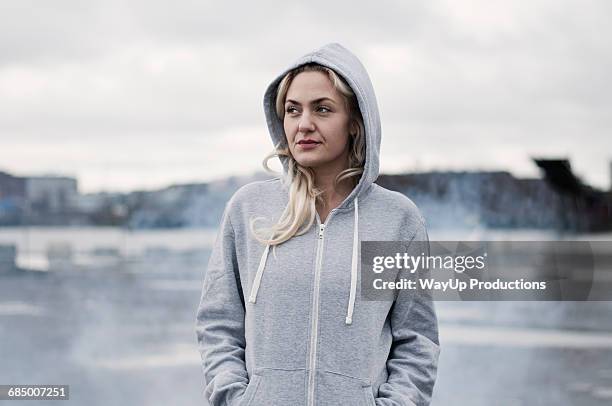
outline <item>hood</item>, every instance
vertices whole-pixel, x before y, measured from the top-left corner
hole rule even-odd
[[[338,43],[330,43],[300,57],[284,70],[270,83],[265,92],[264,99],[264,110],[269,131],[273,145],[287,145],[282,121],[276,116],[275,105],[278,85],[286,73],[302,65],[313,62],[331,68],[345,80],[356,94],[364,124],[365,132],[366,157],[364,167],[364,171],[358,184],[338,208],[349,207],[355,198],[367,190],[379,175],[379,156],[381,140],[381,125],[377,102],[372,84],[366,69],[355,55]],[[286,157],[280,157],[285,174],[288,169]]]

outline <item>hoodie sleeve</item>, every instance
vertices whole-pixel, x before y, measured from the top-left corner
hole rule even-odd
[[[245,362],[244,305],[244,298],[241,290],[235,246],[234,233],[229,214],[229,202],[224,211],[221,225],[215,240],[204,278],[201,298],[196,317],[196,332],[204,377],[204,393],[212,406],[230,405],[242,395],[246,389],[248,380]]]
[[[379,393],[376,402],[376,406],[428,406],[430,402],[437,373],[439,350],[437,319],[430,291],[424,290],[411,291],[407,290],[400,290],[391,310],[391,325],[393,341],[386,365],[389,373],[387,381],[379,387]],[[410,241],[409,250],[413,255],[425,254],[429,256],[429,240],[423,218],[419,218],[416,231],[406,240]],[[427,277],[428,271],[418,273],[420,278]],[[414,225],[407,224],[404,229],[414,230]]]

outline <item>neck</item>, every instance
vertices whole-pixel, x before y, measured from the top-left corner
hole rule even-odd
[[[322,196],[324,203],[324,207],[329,210],[330,210],[336,207],[350,194],[354,187],[354,183],[353,178],[342,180],[338,185],[334,185],[334,181],[340,171],[335,171],[315,170],[315,186],[324,192]]]

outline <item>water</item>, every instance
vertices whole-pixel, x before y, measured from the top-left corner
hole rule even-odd
[[[49,261],[47,257],[47,251],[56,247],[70,246],[75,264],[92,264],[105,255],[103,250],[116,251],[116,255],[126,258],[138,258],[158,252],[163,254],[167,251],[178,252],[190,252],[208,250],[214,240],[216,230],[210,229],[132,230],[112,227],[29,227],[25,228],[11,227],[0,228],[0,244],[16,244],[18,252],[17,263],[20,267],[34,270],[45,271],[49,269]],[[97,254],[91,251],[97,248],[101,253]]]
[[[46,257],[50,246],[69,246],[69,270],[50,272],[25,272],[0,276],[0,384],[70,384],[71,403],[93,405],[203,405],[202,376],[193,325],[209,248],[216,230],[128,231],[111,228],[14,228],[0,230],[0,244],[11,242],[18,246],[20,266],[45,271],[50,264]],[[612,302],[437,302],[440,326],[441,355],[433,405],[608,405],[612,403]],[[560,238],[552,234],[539,231],[429,230],[431,240],[473,239],[539,240]],[[612,240],[610,234],[577,236],[581,239]]]

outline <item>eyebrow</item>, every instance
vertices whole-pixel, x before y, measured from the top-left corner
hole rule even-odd
[[[336,102],[330,98],[326,97],[321,97],[323,98],[319,98],[312,101],[311,104],[316,104],[321,102],[327,100],[335,104]],[[300,105],[302,104],[292,99],[287,99],[289,100],[286,100],[285,104],[290,103]]]

